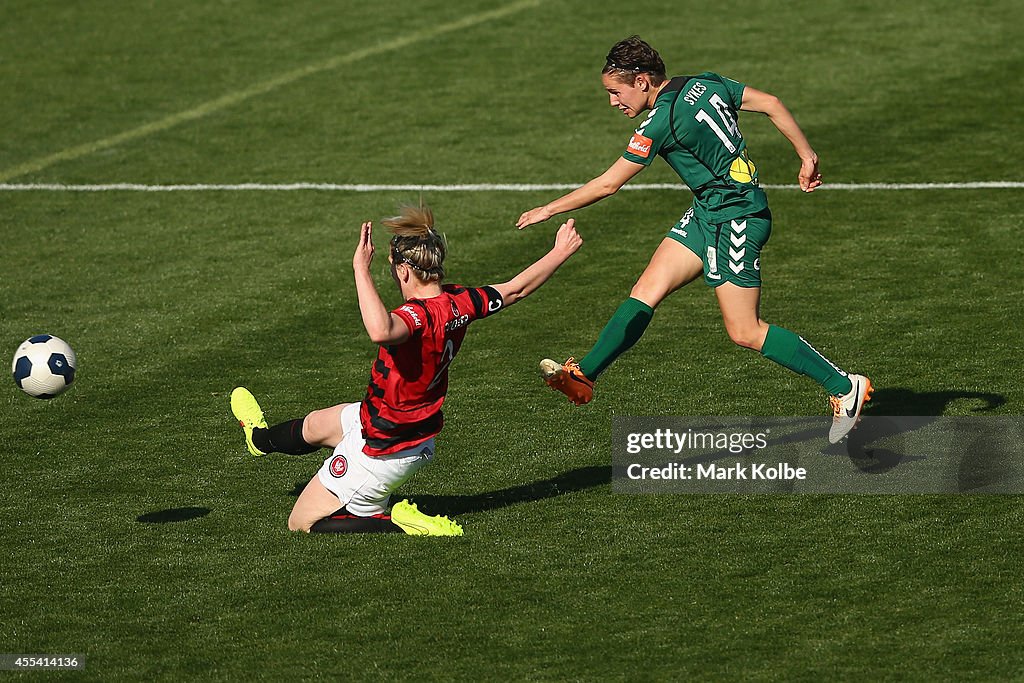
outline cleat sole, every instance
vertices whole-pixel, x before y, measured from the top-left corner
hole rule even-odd
[[[541,377],[547,380],[555,378],[562,374],[562,364],[556,362],[550,359],[543,359],[540,363],[540,371]]]

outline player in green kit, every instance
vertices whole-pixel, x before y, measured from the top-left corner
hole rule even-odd
[[[585,207],[616,192],[660,155],[694,193],[693,204],[666,235],[631,292],[602,331],[592,350],[577,363],[572,357],[562,364],[545,358],[540,369],[548,384],[579,406],[592,400],[594,381],[615,359],[637,342],[650,322],[656,307],[668,295],[702,275],[707,285],[714,287],[728,335],[737,344],[760,352],[763,356],[819,383],[828,392],[834,416],[828,439],[835,444],[854,427],[873,387],[866,376],[845,373],[797,334],[760,319],[760,253],[772,229],[771,213],[738,125],[739,111],[764,113],[793,146],[801,161],[798,184],[807,193],[821,185],[818,158],[791,114],[777,97],[713,73],[668,78],[660,55],[636,35],[615,44],[607,57],[601,76],[611,104],[631,119],[648,112],[630,139],[625,153],[604,173],[575,190],[543,206],[524,212],[516,224],[520,229],[568,211]]]

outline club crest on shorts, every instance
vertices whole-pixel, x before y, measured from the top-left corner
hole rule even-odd
[[[346,473],[348,467],[346,458],[342,455],[336,455],[331,461],[329,467],[332,476],[339,478],[343,477]]]

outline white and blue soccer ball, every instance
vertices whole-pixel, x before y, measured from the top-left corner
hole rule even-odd
[[[50,399],[66,391],[74,381],[77,362],[75,353],[65,341],[52,335],[43,334],[34,336],[28,339],[19,346],[14,356],[12,367],[13,376],[18,387],[31,396],[44,399]]]

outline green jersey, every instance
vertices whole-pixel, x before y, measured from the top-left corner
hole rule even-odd
[[[753,214],[767,207],[767,197],[758,185],[756,168],[747,155],[746,142],[738,128],[738,115],[745,85],[711,72],[706,72],[696,76],[673,77],[661,91],[647,117],[634,132],[623,158],[647,166],[658,156],[662,156],[694,194],[694,211],[699,218],[710,223],[717,223]]]

